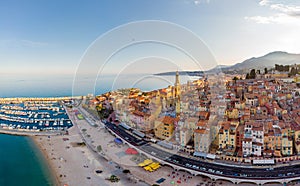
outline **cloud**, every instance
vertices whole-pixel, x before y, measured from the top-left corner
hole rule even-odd
[[[259,3],[260,6],[264,6],[267,7],[271,10],[278,12],[270,16],[255,16],[245,17],[246,20],[250,20],[260,24],[269,24],[274,23],[279,24],[283,24],[299,22],[300,14],[300,6],[294,5],[289,4],[289,5],[283,3],[278,1],[265,0],[261,0]]]
[[[260,24],[268,24],[273,23],[275,22],[275,18],[272,16],[268,17],[260,16],[253,16],[251,17],[245,17],[246,21],[247,20],[253,21]]]
[[[195,0],[194,3],[195,5],[199,5],[200,3],[200,1],[199,0]]]
[[[245,17],[246,21],[247,20],[253,21],[259,24],[284,24],[293,23],[298,20],[297,19],[289,16],[285,14],[280,13],[272,16],[259,16]]]
[[[12,39],[14,40],[1,40],[0,43],[0,47],[23,47],[38,48],[48,46],[49,44],[45,42],[34,41],[30,40],[22,39],[23,40],[18,40]]]
[[[195,0],[192,2],[196,5],[200,5],[202,3],[210,3],[211,0]]]
[[[48,45],[48,43],[42,42],[33,41],[29,40],[22,40],[20,41],[21,45],[29,47],[43,47]]]
[[[277,4],[274,4],[270,5],[270,7],[271,9],[279,11],[286,14],[290,16],[300,16],[300,6],[292,5]]]
[[[270,2],[269,0],[261,0],[259,3],[259,5],[264,6],[268,5]]]

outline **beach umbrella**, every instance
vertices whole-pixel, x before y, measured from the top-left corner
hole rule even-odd
[[[131,154],[134,155],[139,153],[135,150],[136,149],[131,148],[129,148],[124,152],[127,154]]]
[[[114,142],[118,144],[122,144],[123,142],[120,138],[116,138],[115,137]]]

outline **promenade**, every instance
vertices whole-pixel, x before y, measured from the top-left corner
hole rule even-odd
[[[192,177],[186,181],[181,183],[181,185],[199,185],[202,183],[206,183],[210,185],[217,185],[221,184],[230,185],[234,185],[234,183],[225,180],[220,177],[221,180],[217,181],[213,181],[209,179],[210,175],[204,176],[204,177],[196,173],[194,174],[199,176],[193,176],[189,173],[192,170],[186,170],[181,167],[177,167],[173,165],[168,166],[164,166],[160,169],[156,171],[151,173],[146,171],[142,168],[136,165],[143,160],[143,155],[132,156],[134,155],[127,155],[124,153],[128,147],[132,147],[134,146],[122,145],[116,145],[113,141],[115,137],[113,136],[104,129],[104,124],[98,121],[98,130],[93,130],[93,127],[85,124],[86,125],[77,125],[82,129],[86,129],[84,133],[89,136],[90,140],[94,141],[93,145],[96,146],[101,145],[104,153],[103,153],[110,161],[114,161],[122,167],[130,170],[133,175],[138,178],[145,181],[150,184],[155,184],[156,180],[160,179],[162,177],[166,179],[165,183],[160,185],[170,185],[175,182],[176,183],[180,178],[180,180],[187,176]],[[90,119],[93,119],[93,116],[91,115],[83,109],[79,109],[84,116]],[[149,154],[147,156],[155,160],[162,162],[162,161]],[[245,185],[250,185],[252,184],[246,183],[239,183]],[[280,184],[274,184],[274,183],[270,185],[282,185]],[[133,161],[137,159],[141,161]],[[167,162],[163,164],[168,165]],[[142,154],[146,154],[143,151]]]

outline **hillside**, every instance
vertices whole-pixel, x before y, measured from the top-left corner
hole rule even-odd
[[[292,54],[285,52],[277,51],[265,55],[261,57],[254,57],[246,60],[242,62],[228,67],[222,68],[222,70],[227,70],[229,71],[233,70],[250,69],[254,68],[255,69],[262,69],[266,67],[270,68],[275,66],[275,64],[286,65],[296,64],[300,64],[300,54]]]

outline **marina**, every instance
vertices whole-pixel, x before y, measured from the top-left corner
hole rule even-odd
[[[61,130],[65,130],[71,127],[72,123],[67,114],[65,110],[65,104],[70,102],[70,100],[65,101],[61,100],[28,100],[11,100],[1,101],[0,106],[0,129],[16,130],[27,131],[40,131]]]

